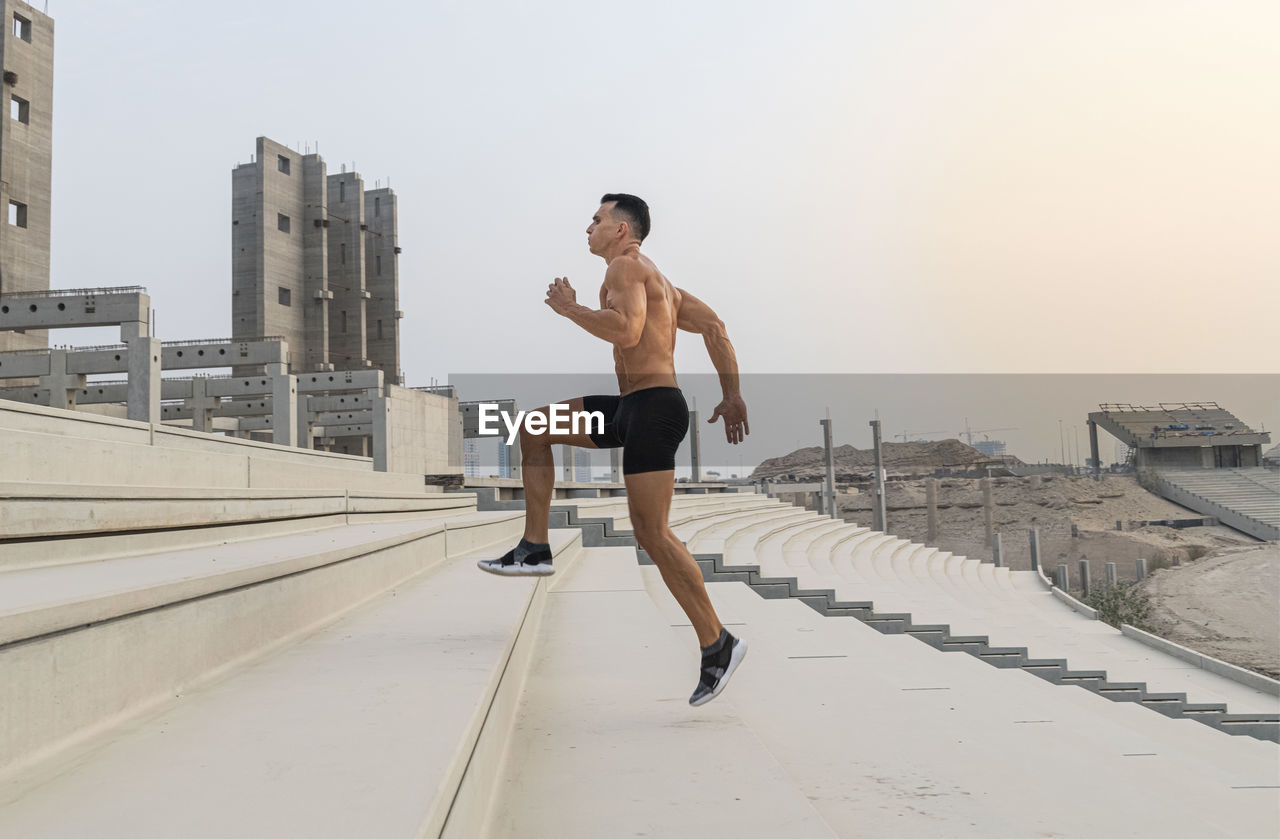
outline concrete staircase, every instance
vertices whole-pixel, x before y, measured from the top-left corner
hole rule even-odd
[[[537,580],[496,578],[476,571],[473,561],[505,551],[521,531],[520,510],[477,510],[468,493],[428,497],[401,490],[288,491],[282,488],[123,494],[116,508],[45,488],[0,499],[0,522],[30,521],[28,534],[0,545],[0,837],[655,836],[947,836],[1098,835],[1100,807],[1115,835],[1170,835],[1271,836],[1280,828],[1273,802],[1280,782],[1267,708],[1268,694],[1158,656],[1146,661],[1052,595],[1040,582],[747,494],[689,494],[672,499],[671,523],[697,553],[721,617],[751,643],[751,653],[727,694],[701,710],[687,707],[698,665],[695,638],[650,564],[636,563],[624,498],[561,499],[555,506],[556,576]],[[1142,686],[1133,701],[1102,702],[1103,688],[1128,691],[1113,669],[1173,688],[1169,697]],[[118,540],[148,535],[156,549],[176,514],[146,509],[150,503],[184,505],[167,550],[137,550]],[[1248,724],[1225,712],[1226,703],[1261,713]],[[81,527],[85,508],[104,518],[98,529]],[[79,545],[93,561],[78,561],[61,543]],[[1211,726],[1187,722],[1200,710]]]
[[[1150,473],[1147,478],[1155,490],[1168,499],[1203,514],[1217,517],[1221,523],[1263,540],[1280,540],[1280,473],[1261,467],[1251,468],[1176,470],[1162,470]]]
[[[994,667],[1019,669],[1057,685],[1080,687],[1112,701],[1133,703],[1166,716],[1195,720],[1224,732],[1280,742],[1280,683],[1218,661],[1211,670],[1174,657],[1132,627],[1122,632],[1102,623],[1036,572],[1013,571],[773,503],[742,512],[695,515],[673,505],[672,526],[698,560],[706,580],[742,582],[767,599],[795,598],[828,617],[852,617],[885,634],[905,634],[945,652],[965,652]],[[570,526],[579,521],[579,511],[564,501]],[[606,528],[605,539],[627,539],[625,531]]]

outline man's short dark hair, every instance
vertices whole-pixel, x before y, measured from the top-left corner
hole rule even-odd
[[[622,193],[610,193],[601,197],[601,204],[615,202],[614,212],[621,213],[629,223],[632,232],[638,240],[643,241],[649,233],[650,227],[650,220],[649,207],[644,200],[634,195]]]

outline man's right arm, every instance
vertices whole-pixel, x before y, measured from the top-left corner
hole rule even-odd
[[[678,289],[682,299],[677,315],[677,325],[682,330],[702,335],[710,358],[718,374],[724,400],[715,408],[712,417],[707,421],[712,423],[722,415],[725,420],[726,439],[733,444],[740,443],[749,432],[746,407],[740,393],[740,385],[736,354],[727,334],[724,324],[709,306],[683,289]]]

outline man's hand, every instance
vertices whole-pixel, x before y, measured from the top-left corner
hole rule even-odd
[[[724,417],[726,438],[730,444],[739,444],[749,433],[749,427],[745,403],[739,394],[724,399],[714,410],[712,415],[708,422],[713,423],[720,417]]]
[[[576,292],[570,285],[567,277],[563,278],[555,278],[554,282],[548,287],[547,296],[545,302],[557,313],[563,315],[571,307],[576,305]]]

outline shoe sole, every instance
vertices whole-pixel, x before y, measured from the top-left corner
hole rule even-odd
[[[542,577],[549,576],[555,573],[554,567],[548,564],[529,565],[517,564],[506,566],[490,564],[493,560],[481,560],[477,562],[477,567],[488,573],[501,576],[533,576]]]
[[[725,672],[711,693],[695,702],[691,701],[690,705],[696,707],[706,704],[719,695],[725,688],[729,680],[740,663],[745,657],[747,650],[747,643],[740,637],[735,644],[732,652],[730,661]]]

